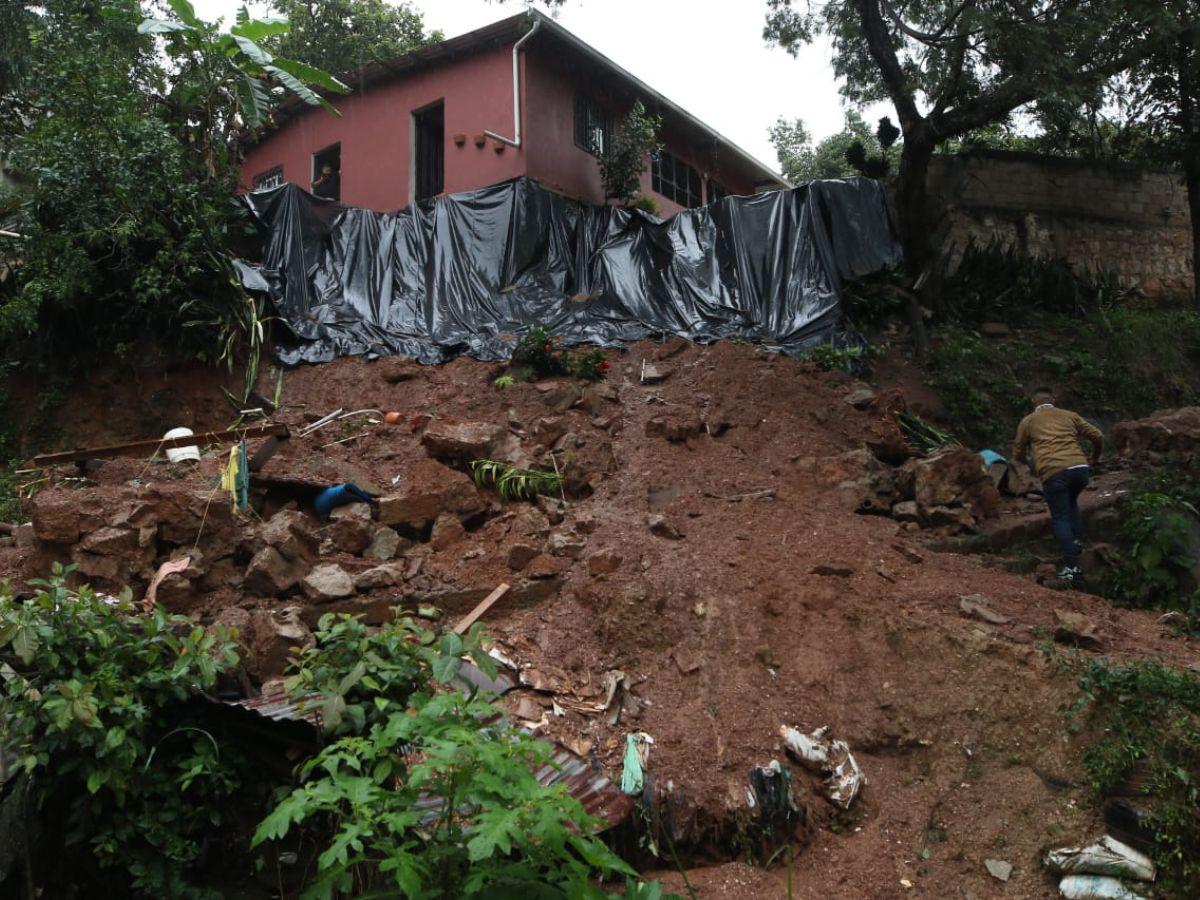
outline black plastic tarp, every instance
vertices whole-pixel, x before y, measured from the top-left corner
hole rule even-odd
[[[547,324],[568,343],[613,346],[640,339],[679,336],[703,342],[736,337],[794,353],[838,335],[841,327],[840,288],[843,279],[861,276],[900,261],[900,251],[890,229],[882,186],[865,178],[814,182],[792,190],[726,198],[706,207],[684,211],[662,222],[640,212],[575,202],[522,177],[474,191],[444,196],[387,215],[316,198],[292,184],[248,195],[247,202],[266,230],[262,265],[246,275],[247,286],[266,287],[284,324],[276,351],[283,363],[321,362],[348,355],[406,355],[431,364],[462,354],[495,360],[507,358],[517,338],[534,325]]]

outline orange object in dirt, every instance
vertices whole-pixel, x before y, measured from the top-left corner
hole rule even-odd
[[[395,411],[389,411],[384,416],[385,423],[390,424],[398,424],[402,419],[402,413]]]

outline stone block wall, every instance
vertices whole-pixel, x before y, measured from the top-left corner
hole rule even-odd
[[[934,157],[930,172],[930,199],[953,248],[952,267],[968,242],[1014,244],[1033,255],[1061,257],[1083,272],[1114,270],[1123,286],[1139,289],[1148,299],[1161,300],[1189,296],[1192,290],[1191,237],[1185,187],[1180,175],[1123,164],[1112,164],[998,151],[975,151],[967,154]]]

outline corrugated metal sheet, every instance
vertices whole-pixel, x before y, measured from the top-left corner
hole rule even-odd
[[[277,721],[304,721],[320,729],[322,723],[319,709],[314,705],[309,708],[308,703],[314,696],[292,701],[282,690],[254,698],[226,701],[226,705],[240,707],[263,717]]]

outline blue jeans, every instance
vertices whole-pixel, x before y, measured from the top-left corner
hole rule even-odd
[[[1077,499],[1079,495],[1089,482],[1090,469],[1086,466],[1064,470],[1054,475],[1043,483],[1043,494],[1051,515],[1054,532],[1060,546],[1063,564],[1066,568],[1078,566],[1083,536],[1083,522]]]

